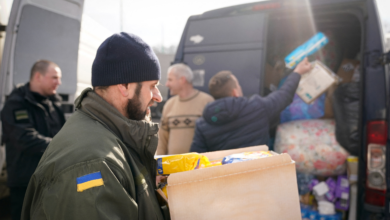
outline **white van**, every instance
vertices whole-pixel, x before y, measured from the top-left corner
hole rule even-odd
[[[63,110],[67,118],[74,110],[73,101],[81,92],[85,87],[90,87],[91,75],[91,68],[98,46],[113,33],[89,17],[83,14],[83,10],[84,0],[0,0],[0,110],[2,109],[7,98],[16,85],[25,83],[29,81],[31,67],[37,60],[42,59],[50,60],[58,64],[62,71],[62,82],[57,91],[63,100]],[[5,160],[5,148],[0,145],[0,200],[3,196],[2,193],[6,183],[6,175],[1,173],[1,169]],[[2,128],[0,124],[0,140],[1,138]]]

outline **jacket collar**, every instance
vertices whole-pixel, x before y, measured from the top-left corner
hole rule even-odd
[[[31,103],[35,105],[40,106],[40,105],[35,98],[30,89],[30,84],[29,82],[24,85],[19,87],[19,88],[24,94],[24,98]],[[60,103],[62,100],[60,96],[56,94],[55,95],[49,96],[48,99],[52,101],[55,105],[59,106],[61,105]]]
[[[97,94],[90,88],[86,88],[75,101],[76,109],[85,113],[93,119],[98,121],[104,125],[129,147],[136,151],[141,156],[147,154],[148,157],[154,156],[157,146],[157,140],[158,124],[156,123],[148,122],[144,120],[140,121],[131,120],[123,116],[117,109],[112,106]]]

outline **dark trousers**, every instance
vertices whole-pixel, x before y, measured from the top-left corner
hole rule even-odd
[[[10,191],[11,207],[11,214],[12,220],[20,220],[21,218],[22,209],[23,205],[24,198],[27,188],[28,187],[10,187]]]

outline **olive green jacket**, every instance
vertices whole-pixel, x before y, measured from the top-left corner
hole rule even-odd
[[[42,157],[36,170],[29,183],[23,206],[22,219],[84,220],[99,219],[154,219],[163,220],[163,216],[155,194],[155,182],[156,166],[154,158],[158,140],[157,134],[158,130],[157,124],[141,121],[130,120],[121,115],[118,111],[90,89],[85,89],[75,102],[77,111],[70,117],[60,132],[55,136]],[[98,172],[102,175],[97,181],[80,178]],[[88,180],[87,187],[84,191],[79,192],[80,180]]]

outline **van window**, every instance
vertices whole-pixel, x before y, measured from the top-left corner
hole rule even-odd
[[[382,26],[383,35],[385,46],[385,52],[390,51],[390,15],[389,11],[390,5],[390,1],[388,0],[376,0],[379,14],[380,21]]]

